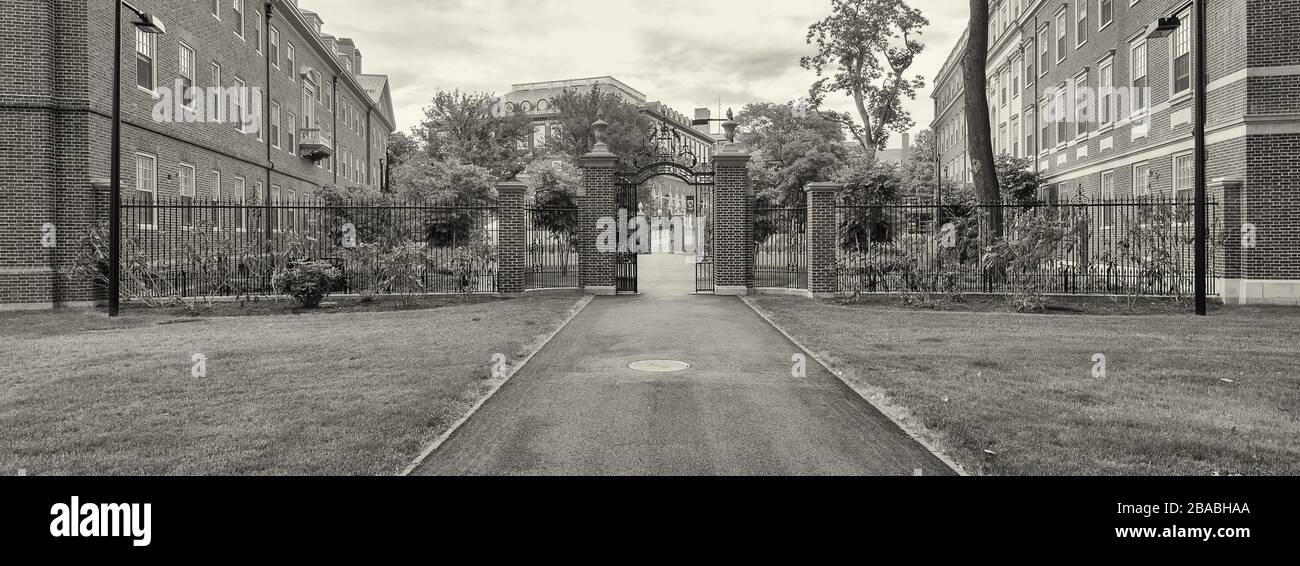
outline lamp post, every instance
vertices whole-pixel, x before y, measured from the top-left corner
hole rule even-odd
[[[1206,30],[1206,0],[1194,0],[1194,44],[1195,72],[1193,78],[1195,106],[1194,129],[1194,223],[1195,277],[1194,286],[1196,314],[1202,316],[1208,315],[1207,294],[1207,239],[1206,142],[1205,137],[1207,113],[1207,88],[1205,80],[1206,50],[1207,37]],[[1185,23],[1176,16],[1161,17],[1147,36],[1147,40],[1168,37]]]
[[[121,193],[121,82],[122,7],[126,7],[136,14],[137,18],[133,23],[134,27],[145,33],[160,35],[166,33],[166,27],[157,17],[146,13],[123,1],[118,1],[115,7],[113,64],[113,86],[111,119],[110,182],[110,232],[108,313],[110,317],[118,317],[120,306],[120,254],[121,220],[120,215]]]

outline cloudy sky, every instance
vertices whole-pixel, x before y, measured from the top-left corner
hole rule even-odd
[[[805,95],[815,76],[799,67],[798,58],[812,51],[805,41],[807,26],[829,14],[831,0],[371,0],[300,0],[301,7],[320,13],[327,33],[354,39],[364,55],[365,72],[390,74],[399,130],[407,130],[421,120],[423,107],[438,88],[505,93],[516,83],[610,75],[688,115],[697,107],[739,108],[750,101],[788,102]],[[922,38],[928,48],[911,69],[931,81],[962,32],[967,15],[966,3],[949,0],[911,0],[931,21]],[[933,111],[928,88],[909,107],[920,129],[929,123]],[[850,110],[848,98],[830,100],[836,110]]]

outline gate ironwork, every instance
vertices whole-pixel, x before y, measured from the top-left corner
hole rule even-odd
[[[527,208],[526,221],[527,252],[526,257],[525,289],[575,288],[579,286],[578,275],[578,255],[576,234],[578,223],[578,207],[535,206]]]
[[[636,217],[653,210],[652,203],[646,202],[642,187],[651,180],[660,177],[671,177],[684,183],[695,193],[687,198],[687,215],[685,226],[703,226],[703,230],[697,230],[693,237],[688,236],[681,246],[693,241],[696,266],[696,292],[714,292],[712,228],[711,218],[714,202],[714,168],[712,163],[703,162],[688,146],[680,133],[662,124],[651,133],[655,151],[651,156],[621,160],[615,170],[616,201],[618,220],[646,227],[651,222],[639,223]],[[637,256],[650,251],[646,249],[620,249],[616,257],[615,266],[616,290],[620,293],[637,293],[638,265]],[[619,225],[625,235],[628,226]]]

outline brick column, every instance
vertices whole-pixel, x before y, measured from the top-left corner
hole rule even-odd
[[[582,189],[578,197],[578,226],[579,284],[588,294],[603,295],[616,295],[615,270],[616,250],[599,251],[596,244],[602,228],[599,224],[602,219],[616,219],[617,213],[614,172],[617,156],[609,151],[603,140],[604,131],[607,126],[604,122],[597,122],[594,126],[597,140],[592,152],[585,155],[582,159],[583,174]]]
[[[727,143],[723,150],[714,155],[715,175],[714,205],[711,217],[714,257],[715,295],[746,295],[753,286],[754,257],[753,226],[753,194],[747,168],[751,155],[740,150],[734,143]]]
[[[805,187],[807,221],[806,225],[807,251],[808,289],[815,297],[826,298],[834,296],[838,290],[838,281],[836,270],[837,223],[835,205],[836,196],[842,187],[839,183],[810,183]]]
[[[527,188],[523,183],[516,181],[497,183],[498,199],[498,259],[497,292],[503,294],[522,294],[525,290],[527,233],[525,199]]]
[[[1212,201],[1217,199],[1220,204],[1220,220],[1218,226],[1211,226],[1215,233],[1219,234],[1224,245],[1218,252],[1217,257],[1213,264],[1208,266],[1216,279],[1216,287],[1224,304],[1243,304],[1242,280],[1248,276],[1246,271],[1253,249],[1246,247],[1243,237],[1243,229],[1248,221],[1243,192],[1244,182],[1238,179],[1213,179],[1207,183],[1207,193]]]

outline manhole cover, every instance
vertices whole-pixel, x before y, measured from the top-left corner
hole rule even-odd
[[[634,370],[646,372],[664,373],[681,371],[691,368],[690,364],[684,362],[672,360],[645,360],[631,363],[627,366]]]

